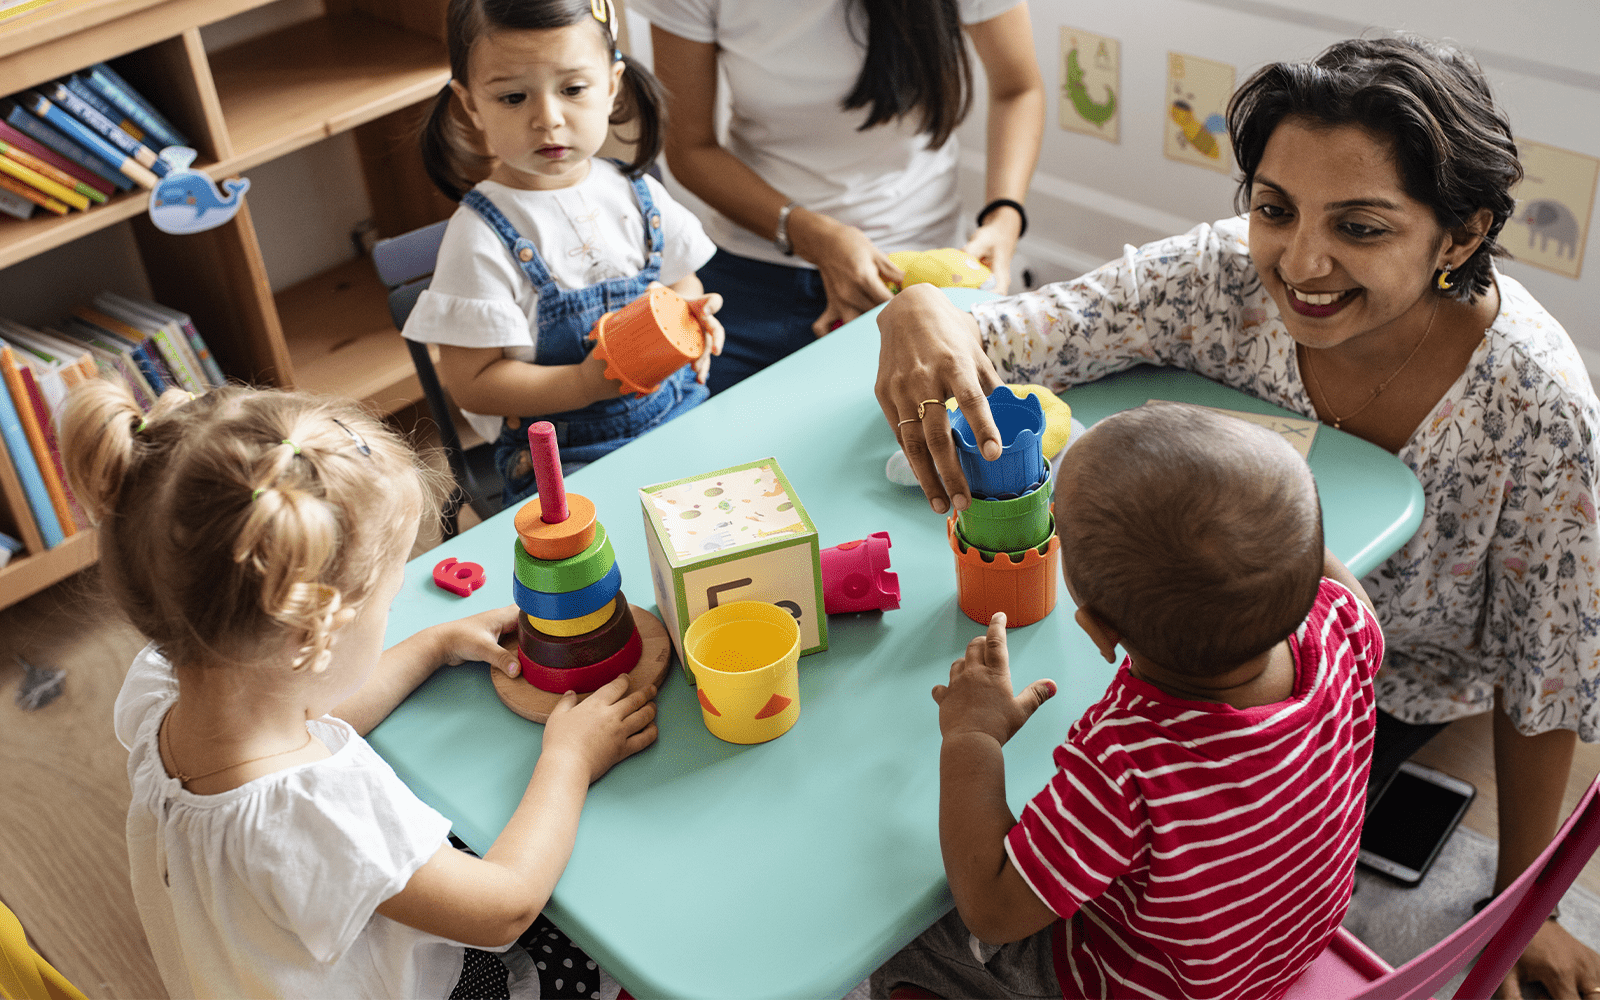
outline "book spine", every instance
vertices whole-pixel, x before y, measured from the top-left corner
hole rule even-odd
[[[132,353],[132,358],[154,393],[154,397],[157,399],[169,388],[175,384],[146,344],[140,344]]]
[[[97,199],[103,201],[117,190],[114,185],[85,167],[67,158],[20,131],[6,121],[0,121],[0,140],[4,140],[71,176],[101,196]]]
[[[30,447],[17,406],[9,390],[0,394],[0,432],[26,497],[44,546],[51,549],[64,540],[65,536],[44,483],[39,465]]]
[[[209,350],[208,346],[191,322],[184,322],[183,328],[191,346],[207,376],[208,383],[213,388],[227,385],[227,378]]]
[[[40,467],[47,491],[64,536],[69,537],[76,533],[78,526],[66,486],[64,467],[57,447],[49,410],[35,372],[26,365],[18,363],[9,348],[0,348],[0,368],[4,368],[7,384],[16,400],[26,433]],[[18,392],[13,386],[12,372],[16,373],[22,392]]]
[[[133,186],[133,182],[112,166],[69,137],[30,113],[20,105],[13,105],[7,115],[7,122],[24,133],[109,182],[119,190],[130,190]]]
[[[197,377],[188,364],[184,352],[175,341],[167,327],[159,328],[151,335],[159,352],[167,367],[176,378],[179,387],[191,393],[204,392],[206,387]]]
[[[103,204],[107,199],[105,195],[65,171],[13,144],[0,139],[0,154],[30,168],[90,201]]]
[[[170,167],[164,162],[158,161],[156,153],[126,132],[63,84],[57,82],[46,86],[48,99],[90,129],[95,136],[105,141],[110,148],[121,152],[159,177],[169,173]]]
[[[152,172],[98,135],[90,128],[40,94],[29,91],[19,96],[25,107],[144,188],[153,190],[158,180]]]
[[[147,145],[153,145],[147,140],[147,133],[133,120],[99,94],[80,74],[74,74],[62,81],[63,85],[117,126],[135,139]]]
[[[32,214],[35,203],[22,195],[8,189],[0,188],[0,211],[20,219],[28,219]]]
[[[70,207],[45,193],[8,175],[0,173],[0,188],[12,194],[17,195],[33,203],[41,206],[59,215],[65,215],[70,211]]]
[[[0,155],[0,171],[5,173],[18,180],[28,184],[56,199],[81,210],[86,210],[89,206],[89,199],[85,196],[15,159],[8,155]],[[0,154],[5,154],[8,147],[0,142]]]
[[[97,63],[86,72],[86,80],[110,102],[136,121],[162,145],[189,145],[187,138],[156,108],[106,63]]]

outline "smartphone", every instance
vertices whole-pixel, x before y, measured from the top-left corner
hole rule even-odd
[[[1360,840],[1359,862],[1407,885],[1419,884],[1475,797],[1476,787],[1465,781],[1415,763],[1405,762],[1381,792],[1366,818]]]

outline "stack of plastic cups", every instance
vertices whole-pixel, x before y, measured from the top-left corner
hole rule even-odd
[[[705,348],[705,334],[685,300],[670,288],[658,284],[621,309],[603,314],[589,333],[589,339],[597,341],[594,354],[606,361],[605,378],[621,381],[623,392],[632,392],[641,398],[654,392],[662,381],[682,367],[699,359]]]
[[[539,493],[519,510],[514,521],[519,538],[514,544],[513,599],[523,614],[519,622],[519,659],[524,680],[547,693],[592,692],[637,665],[643,644],[622,588],[612,545],[590,499],[565,492],[555,441],[555,428],[546,420],[531,424],[529,435]]]
[[[1001,436],[1002,453],[994,462],[983,459],[970,426],[959,411],[952,414],[952,429],[958,445],[958,455],[973,498],[969,507],[947,519],[947,538],[956,558],[958,602],[963,612],[980,624],[987,624],[995,612],[1005,612],[1009,626],[1021,627],[1040,620],[1054,609],[1060,554],[1051,508],[1051,482],[1040,444],[1046,421],[1038,399],[1030,395],[1019,397],[1003,384],[989,394],[988,403]]]

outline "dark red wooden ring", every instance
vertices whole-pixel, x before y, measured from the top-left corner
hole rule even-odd
[[[573,669],[606,659],[620,650],[635,629],[630,606],[624,601],[617,601],[615,610],[607,621],[593,631],[573,636],[556,636],[545,633],[530,624],[524,615],[519,621],[519,648],[531,660],[554,669]]]
[[[540,690],[560,694],[570,691],[588,693],[596,690],[617,677],[632,670],[638,663],[642,650],[642,640],[636,628],[624,647],[611,657],[588,666],[565,669],[553,669],[532,661],[519,649],[518,654],[523,678]]]

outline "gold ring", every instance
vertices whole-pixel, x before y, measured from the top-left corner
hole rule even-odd
[[[910,418],[898,421],[897,426],[902,426],[909,423],[915,423],[919,422],[917,418]]]
[[[924,419],[926,406],[932,404],[940,406],[944,405],[942,400],[938,399],[928,399],[919,403],[917,421]]]

